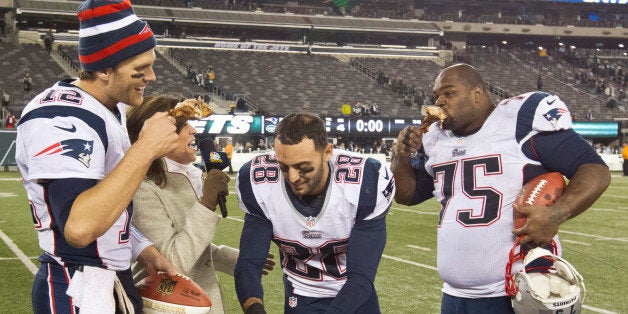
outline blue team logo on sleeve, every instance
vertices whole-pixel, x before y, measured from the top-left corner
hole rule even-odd
[[[553,127],[556,127],[558,121],[562,115],[570,113],[567,109],[563,108],[555,108],[550,110],[543,115],[543,117],[551,123]]]
[[[42,156],[46,156],[61,155],[68,156],[77,160],[82,163],[85,167],[90,168],[91,155],[93,152],[93,140],[89,141],[81,139],[70,139],[55,143],[49,146],[36,154],[34,157]]]

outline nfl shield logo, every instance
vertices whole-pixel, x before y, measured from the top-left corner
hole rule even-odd
[[[310,216],[306,218],[306,225],[308,228],[312,228],[316,225],[316,221],[315,218]]]
[[[290,296],[289,299],[289,305],[291,308],[295,308],[297,305],[297,298],[293,296]]]

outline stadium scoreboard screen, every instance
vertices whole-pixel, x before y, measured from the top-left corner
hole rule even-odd
[[[369,117],[360,118],[352,117],[336,117],[322,116],[328,134],[332,136],[353,135],[396,137],[402,129],[408,126],[418,126],[422,123],[420,118],[391,118]],[[215,114],[201,120],[190,120],[190,124],[196,128],[199,133],[220,134],[226,135],[249,134],[272,135],[275,131],[276,126],[282,117],[249,115],[245,114],[227,115]],[[619,136],[619,122],[607,122],[575,121],[572,128],[584,138],[615,138]]]
[[[324,117],[325,124],[327,131],[330,135],[356,134],[375,135],[389,135],[397,136],[400,131],[407,126],[412,125],[417,126],[421,124],[421,119],[393,118],[380,118],[376,117],[366,118]]]
[[[368,135],[397,136],[400,131],[407,126],[413,125],[417,126],[421,124],[421,119],[397,118],[386,118],[372,117],[368,118],[338,117],[322,117],[325,123],[326,129],[329,135]],[[199,133],[220,134],[256,134],[273,135],[277,124],[281,119],[281,117],[276,117],[245,115],[212,115],[201,120],[193,120],[189,122],[196,128]]]

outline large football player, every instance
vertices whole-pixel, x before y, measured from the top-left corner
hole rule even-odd
[[[278,246],[284,275],[285,297],[284,313],[380,313],[377,295],[373,284],[386,239],[385,217],[389,209],[394,191],[394,179],[388,167],[373,159],[342,150],[333,150],[327,139],[323,120],[313,114],[289,114],[278,125],[275,132],[275,154],[270,153],[255,157],[241,168],[236,183],[239,204],[246,215],[240,243],[240,253],[235,272],[235,282],[237,294],[245,313],[265,313],[261,280],[262,269],[272,240]]]
[[[571,116],[566,106],[557,96],[542,92],[532,92],[507,99],[495,106],[491,99],[484,80],[474,68],[465,64],[457,64],[443,70],[435,80],[434,89],[436,104],[447,116],[441,124],[433,123],[425,134],[416,127],[408,127],[399,134],[397,152],[392,164],[397,186],[396,202],[413,206],[435,196],[442,206],[438,224],[437,268],[444,282],[441,313],[509,313],[513,311],[510,298],[506,295],[504,272],[509,252],[517,235],[523,235],[521,242],[541,245],[550,242],[556,235],[560,224],[586,210],[602,193],[610,182],[609,169],[595,152],[572,128]],[[518,229],[513,228],[513,202],[523,185],[538,174],[557,170],[571,180],[561,197],[550,207],[531,206],[517,209],[528,216],[526,225]]]
[[[177,140],[173,118],[159,112],[145,124],[139,139],[131,147],[125,126],[125,104],[134,106],[142,103],[145,86],[156,78],[153,70],[155,39],[147,23],[138,19],[128,0],[107,1],[89,0],[79,6],[78,14],[80,21],[79,52],[82,69],[78,79],[69,79],[58,82],[35,97],[24,109],[17,130],[16,159],[28,197],[42,253],[39,259],[41,265],[33,283],[32,302],[34,313],[74,313],[80,305],[81,312],[114,313],[116,300],[137,313],[141,312],[141,300],[132,280],[130,266],[131,258],[141,260],[151,271],[162,270],[174,274],[177,268],[154,248],[131,224],[132,212],[131,200],[153,160],[167,154],[176,148]],[[114,298],[114,287],[121,287],[118,295]]]

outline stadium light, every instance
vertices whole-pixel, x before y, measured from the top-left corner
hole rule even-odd
[[[563,45],[564,47],[564,43],[560,42],[557,44],[562,47]]]
[[[624,48],[624,44],[623,43],[619,43],[618,46],[620,48]]]
[[[505,40],[503,41],[502,42],[503,45],[507,45],[509,43]]]
[[[573,49],[571,50],[576,49],[576,46],[572,45],[570,45],[570,49]]]

